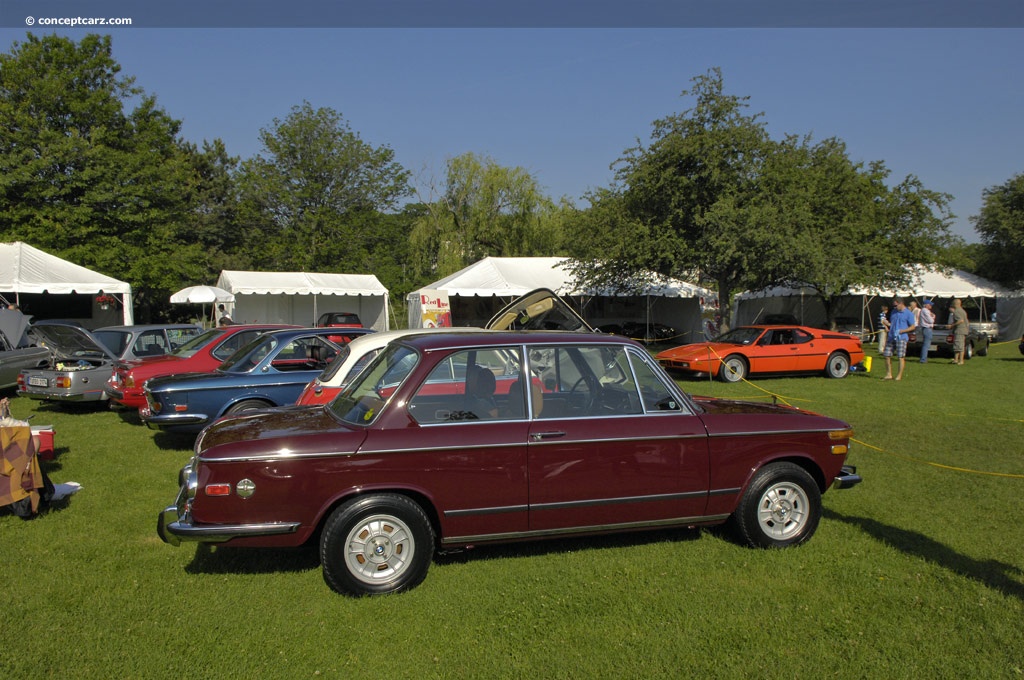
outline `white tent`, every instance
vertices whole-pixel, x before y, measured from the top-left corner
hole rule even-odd
[[[703,338],[701,315],[701,298],[710,299],[714,294],[708,290],[679,280],[666,280],[650,286],[639,295],[622,295],[611,291],[577,290],[563,257],[487,257],[459,271],[424,287],[423,291],[442,291],[448,293],[454,324],[460,326],[481,326],[503,306],[517,297],[537,288],[549,288],[571,302],[590,324],[597,327],[631,321],[663,323],[677,329],[678,343],[695,342]],[[416,305],[422,291],[414,291],[408,295],[410,328],[418,326],[420,320]]]
[[[874,324],[882,304],[887,304],[893,296],[921,299],[927,298],[946,301],[955,298],[973,301],[972,309],[983,318],[973,320],[986,320],[990,314],[996,311],[996,298],[1001,299],[1009,294],[1005,289],[979,276],[958,270],[946,271],[934,266],[912,265],[912,282],[909,286],[896,290],[879,287],[860,287],[849,290],[840,297],[836,316],[854,318],[868,326]],[[734,304],[734,326],[760,322],[768,315],[783,314],[791,315],[804,325],[822,327],[827,323],[825,310],[814,289],[807,287],[775,287],[759,291],[747,292],[736,296]],[[937,304],[935,312],[945,311],[945,306]]]
[[[375,276],[327,273],[230,271],[221,271],[217,286],[235,295],[235,303],[224,303],[235,323],[282,323],[313,326],[321,314],[329,312],[349,312],[358,314],[364,326],[380,330],[388,330],[388,291]]]
[[[91,316],[78,319],[84,321],[93,321],[95,325],[113,325],[119,322],[128,325],[133,324],[133,310],[130,284],[112,278],[67,261],[21,242],[0,243],[0,293],[14,295],[12,302],[21,305],[21,296],[36,294],[63,295],[74,294],[96,296],[102,293],[113,297],[118,301],[105,310],[94,298],[91,302]]]

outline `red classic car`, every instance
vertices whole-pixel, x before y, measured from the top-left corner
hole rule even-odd
[[[861,480],[852,467],[844,465],[852,432],[845,422],[789,407],[690,397],[681,391],[638,342],[611,335],[547,332],[451,332],[408,336],[390,343],[330,405],[271,409],[218,420],[198,435],[193,459],[181,470],[178,500],[159,515],[158,534],[167,543],[195,542],[254,547],[281,547],[319,541],[324,579],[337,592],[358,595],[394,592],[412,588],[424,579],[435,549],[572,535],[731,523],[740,541],[756,547],[801,545],[814,534],[822,514],[821,495],[830,487],[849,488]],[[498,378],[517,377],[506,394],[495,393]],[[465,383],[460,391],[435,389],[445,380]]]
[[[660,352],[656,356],[659,363],[668,370],[698,375],[716,375],[725,382],[737,382],[751,375],[817,373],[833,378],[842,378],[865,359],[860,339],[848,334],[795,325],[755,325],[735,328],[709,342],[685,345]]]
[[[193,372],[211,372],[219,366],[238,349],[244,346],[262,332],[274,329],[299,327],[279,324],[275,325],[239,325],[223,326],[205,331],[177,349],[170,354],[116,362],[110,378],[103,389],[111,400],[125,407],[138,409],[147,406],[143,390],[144,381],[154,377]]]

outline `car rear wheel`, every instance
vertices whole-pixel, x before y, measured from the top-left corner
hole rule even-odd
[[[724,359],[719,369],[718,376],[722,381],[733,383],[741,381],[747,376],[747,365],[745,359],[738,355],[730,355]]]
[[[843,378],[849,373],[850,365],[850,358],[845,354],[841,352],[835,352],[828,357],[825,372],[827,377],[832,378]]]
[[[225,413],[230,415],[272,407],[273,405],[263,401],[261,400],[247,400],[241,401],[231,406]]]
[[[965,341],[964,360],[970,360],[973,356],[973,343],[969,341]]]
[[[732,524],[740,540],[752,547],[770,548],[797,545],[807,541],[814,533],[819,523],[822,512],[821,494],[817,484],[806,470],[792,463],[779,462],[767,465],[757,472],[745,492],[732,518]]]
[[[355,499],[337,508],[328,518],[321,537],[320,554],[325,582],[336,592],[358,596],[399,592],[416,586],[425,578],[434,550],[434,532],[427,516],[419,506],[407,497],[395,494],[378,494]]]

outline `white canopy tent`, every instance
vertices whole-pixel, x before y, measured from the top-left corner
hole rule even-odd
[[[935,266],[911,265],[913,277],[910,286],[896,290],[877,287],[859,287],[848,290],[839,300],[835,316],[856,318],[868,327],[875,323],[882,304],[887,304],[893,296],[919,300],[927,298],[947,302],[953,298],[973,301],[978,314],[985,319],[996,310],[996,299],[1001,299],[1009,294],[1004,288],[979,276],[959,270],[945,271]],[[825,309],[813,287],[774,287],[759,291],[747,292],[736,296],[734,304],[734,326],[762,322],[766,316],[780,314],[792,315],[803,325],[822,327],[827,323]],[[936,302],[935,313],[945,312],[947,305]]]
[[[388,329],[388,291],[375,276],[327,273],[234,271],[223,270],[215,286],[235,295],[235,303],[224,303],[235,323],[281,323],[313,326],[321,314],[328,312],[349,312],[358,314],[363,325],[381,331]]]
[[[76,319],[90,322],[95,325],[133,324],[132,290],[130,284],[104,275],[67,261],[22,242],[0,243],[0,293],[13,295],[12,302],[22,306],[21,296],[33,294],[64,295],[74,294],[96,296],[102,294],[115,297],[118,303],[105,310],[94,298],[91,302],[91,317]]]
[[[454,324],[460,326],[479,326],[484,324],[503,306],[514,299],[537,288],[549,288],[573,304],[589,323],[596,327],[630,321],[663,323],[676,329],[679,343],[698,341],[703,338],[700,301],[714,297],[712,292],[699,286],[676,280],[663,280],[636,295],[623,295],[611,291],[577,290],[563,257],[487,257],[461,270],[408,295],[409,325],[414,328],[420,325],[418,302],[423,291],[440,291],[448,293]]]

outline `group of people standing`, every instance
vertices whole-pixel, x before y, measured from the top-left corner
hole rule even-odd
[[[894,297],[891,311],[884,305],[879,320],[884,335],[879,347],[886,361],[886,374],[883,379],[888,380],[901,380],[904,372],[907,346],[913,334],[920,330],[922,342],[920,357],[920,363],[927,363],[935,325],[936,317],[931,299],[924,299],[919,307],[916,300],[911,300],[908,307],[901,297]],[[969,330],[969,321],[960,299],[953,299],[950,309],[949,325],[954,337],[954,364],[963,366],[965,355],[966,343]],[[892,356],[898,358],[898,369],[894,378],[892,371]]]

